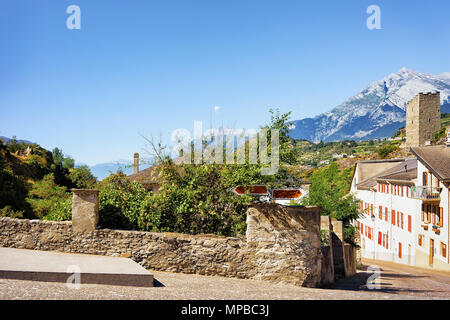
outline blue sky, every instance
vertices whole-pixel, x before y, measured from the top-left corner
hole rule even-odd
[[[268,109],[278,107],[282,112],[293,111],[293,119],[310,117],[329,110],[358,92],[365,86],[405,67],[427,73],[450,72],[450,1],[380,1],[348,0],[342,1],[182,0],[147,1],[75,0],[0,0],[0,135],[32,140],[49,149],[57,146],[81,163],[94,164],[132,158],[133,152],[141,152],[146,145],[140,134],[167,137],[174,129],[185,128],[192,131],[194,120],[202,120],[209,128],[211,111],[215,105],[221,109],[213,112],[213,126],[224,125],[237,128],[256,128],[269,120]],[[368,30],[366,26],[366,7],[376,3],[381,9],[382,30]],[[73,3],[81,7],[81,30],[66,29],[66,8]]]

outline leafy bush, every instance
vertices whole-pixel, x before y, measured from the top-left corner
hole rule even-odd
[[[336,163],[334,163],[325,168],[317,170],[311,177],[310,181],[312,182],[308,196],[301,202],[305,205],[321,206],[322,210],[321,214],[335,218],[343,222],[344,228],[344,240],[350,243],[354,244],[351,222],[360,216],[359,209],[359,200],[353,196],[347,194],[350,188],[352,168],[340,171]]]
[[[23,181],[9,169],[0,169],[0,207],[9,206],[17,210],[25,208],[26,204],[25,199],[27,194],[27,190]]]
[[[138,229],[138,218],[145,199],[148,194],[140,183],[131,181],[124,173],[118,173],[111,175],[98,184],[99,191],[99,222],[102,227],[116,229]]]
[[[231,192],[232,185],[229,174],[230,169],[220,165],[191,165],[175,166],[168,161],[160,165],[162,185],[158,193],[147,197],[139,219],[139,227],[144,230],[155,231],[168,231],[193,234],[206,233],[212,233],[222,235],[236,235],[245,231],[245,205],[249,203],[250,197],[238,197]]]
[[[398,147],[398,146],[394,144],[386,144],[379,148],[378,153],[379,156],[384,159],[385,158],[391,153],[399,148]]]
[[[81,189],[85,188],[89,189],[93,188],[96,182],[96,178],[92,175],[91,171],[88,166],[84,165],[76,168],[70,169],[70,173],[69,176],[72,182],[76,187]]]
[[[5,206],[5,207],[0,209],[0,217],[20,218],[22,218],[24,217],[24,211],[18,210],[17,211],[15,210],[10,206]]]
[[[67,221],[71,220],[72,216],[72,198],[62,198],[58,199],[53,199],[54,201],[52,203],[47,215],[43,217],[44,220],[63,221]]]
[[[320,230],[320,238],[321,246],[329,246],[330,244],[330,231],[328,230]]]
[[[441,130],[435,133],[433,138],[433,142],[436,143],[442,138],[446,135],[446,127],[442,127],[444,128],[441,128]]]
[[[35,182],[29,192],[29,196],[26,200],[30,205],[33,211],[38,218],[43,218],[49,214],[53,206],[58,206],[59,201],[70,198],[70,193],[66,192],[66,188],[55,183],[53,174],[47,174],[42,180]]]

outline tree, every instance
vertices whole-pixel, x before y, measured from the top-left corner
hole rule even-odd
[[[96,178],[92,173],[89,167],[85,165],[76,168],[70,169],[70,173],[69,176],[72,182],[76,187],[77,188],[82,189],[87,188],[85,189],[93,188],[96,182],[97,182]]]
[[[55,182],[55,179],[53,173],[46,175],[41,181],[37,181],[33,184],[31,189],[28,194],[28,198],[26,200],[31,206],[34,212],[38,218],[44,218],[50,211],[53,206],[63,200],[70,198],[70,193],[67,192],[66,187],[57,185]]]
[[[288,137],[290,113],[282,114],[277,111],[270,110],[271,116],[271,122],[261,128],[267,129],[270,141],[270,129],[280,129],[280,166],[278,172],[273,175],[261,175],[261,169],[265,164],[251,164],[247,162],[243,164],[191,164],[175,165],[171,159],[165,156],[156,157],[157,161],[156,166],[159,172],[160,188],[158,193],[145,198],[146,204],[142,209],[138,222],[140,229],[154,231],[168,231],[194,234],[201,233],[213,233],[227,236],[241,234],[246,231],[245,214],[247,206],[258,199],[248,196],[238,197],[231,191],[233,187],[261,184],[271,187],[285,186],[288,182],[288,164],[295,163],[295,152],[292,139]],[[152,154],[164,155],[164,147],[156,144],[151,140],[147,139],[154,150]],[[271,153],[271,144],[267,143],[267,154]],[[248,141],[245,146],[238,146],[242,148],[247,147]],[[224,145],[223,153],[227,152]]]
[[[359,217],[360,213],[358,209],[360,201],[353,196],[348,194],[350,188],[352,173],[351,168],[340,171],[336,163],[333,163],[327,167],[318,170],[312,175],[310,180],[312,184],[309,191],[309,195],[302,201],[304,205],[322,206],[322,210],[321,215],[330,216],[344,223],[345,240],[350,243],[354,243],[353,238],[354,227],[350,223]]]
[[[75,165],[75,161],[72,157],[68,156],[66,157],[64,157],[63,163],[63,167],[67,169],[73,169]]]
[[[393,152],[399,149],[399,148],[397,145],[393,144],[386,144],[379,148],[378,153],[379,156],[384,159],[385,158],[386,158]]]
[[[295,148],[295,141],[289,137],[290,125],[290,120],[291,112],[280,114],[279,110],[269,109],[270,117],[270,123],[260,128],[268,130],[268,139],[270,139],[270,130],[275,129],[279,130],[280,144],[280,163],[285,164],[294,165],[298,163],[299,152],[298,148]]]
[[[52,155],[54,164],[62,166],[64,160],[64,156],[62,150],[56,147],[52,150]]]
[[[145,198],[149,195],[142,185],[137,182],[131,180],[124,174],[119,172],[115,174],[112,174],[97,185],[99,192],[99,222],[102,227],[116,229],[138,229],[138,221],[141,209],[145,203]]]

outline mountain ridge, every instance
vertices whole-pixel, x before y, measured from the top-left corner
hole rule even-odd
[[[405,68],[401,68],[397,73],[393,73],[363,88],[360,92],[329,111],[321,114],[313,118],[309,118],[293,121],[290,136],[295,139],[302,139],[317,142],[322,141],[326,142],[344,140],[353,140],[358,141],[383,138],[389,137],[405,124],[406,110],[407,103],[420,92],[434,92],[439,91],[441,95],[441,112],[450,113],[450,72],[438,74],[426,74]]]

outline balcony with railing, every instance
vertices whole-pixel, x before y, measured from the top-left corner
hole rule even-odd
[[[412,187],[412,192],[411,197],[414,198],[422,200],[440,200],[440,196],[441,188],[424,186],[416,186]]]

